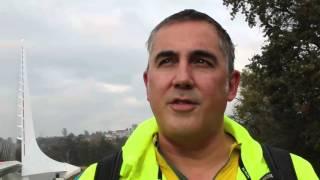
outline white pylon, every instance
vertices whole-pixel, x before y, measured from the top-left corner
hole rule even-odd
[[[29,180],[29,177],[32,176],[49,173],[55,174],[59,174],[60,177],[66,179],[79,173],[80,172],[80,168],[70,164],[66,163],[59,162],[50,158],[42,152],[38,145],[36,141],[36,137],[34,131],[34,126],[32,117],[30,96],[29,93],[27,74],[25,50],[23,44],[23,39],[22,41],[21,54],[19,86],[18,89],[18,111],[17,116],[19,120],[18,127],[19,130],[18,137],[21,141],[21,152],[22,170],[22,174],[23,180]]]

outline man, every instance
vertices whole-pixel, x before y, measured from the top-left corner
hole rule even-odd
[[[207,15],[193,10],[185,10],[167,18],[154,28],[148,40],[148,47],[149,57],[148,66],[144,74],[144,80],[146,87],[147,97],[155,117],[143,122],[131,135],[122,149],[122,162],[118,174],[121,179],[204,179],[266,179],[272,176],[263,155],[260,144],[250,137],[247,131],[237,123],[224,115],[227,103],[235,98],[240,79],[240,73],[234,69],[234,47],[228,34],[217,22]],[[298,179],[318,179],[311,165],[301,157],[291,154],[294,167]],[[80,179],[89,180],[94,179],[96,172],[97,164],[92,164],[84,173]]]

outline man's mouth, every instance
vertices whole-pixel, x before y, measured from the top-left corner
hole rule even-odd
[[[190,99],[184,99],[176,98],[172,100],[169,104],[170,108],[175,111],[180,112],[186,112],[191,111],[196,108],[199,104],[199,103]]]

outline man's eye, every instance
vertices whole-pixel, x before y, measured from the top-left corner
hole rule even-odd
[[[213,67],[213,64],[208,60],[201,58],[197,58],[193,60],[192,63],[197,65],[206,66]]]
[[[193,61],[195,62],[193,63],[200,64],[205,64],[207,62],[203,59],[197,59]]]
[[[170,58],[165,58],[161,60],[160,60],[158,64],[158,66],[161,66],[171,64],[175,62]]]

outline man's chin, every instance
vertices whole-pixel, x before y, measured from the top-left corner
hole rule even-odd
[[[188,140],[189,138],[193,138],[196,136],[197,136],[202,133],[203,130],[201,128],[195,127],[186,126],[179,124],[175,124],[170,126],[165,127],[163,131],[162,130],[163,135],[167,137],[168,138],[178,140]]]

